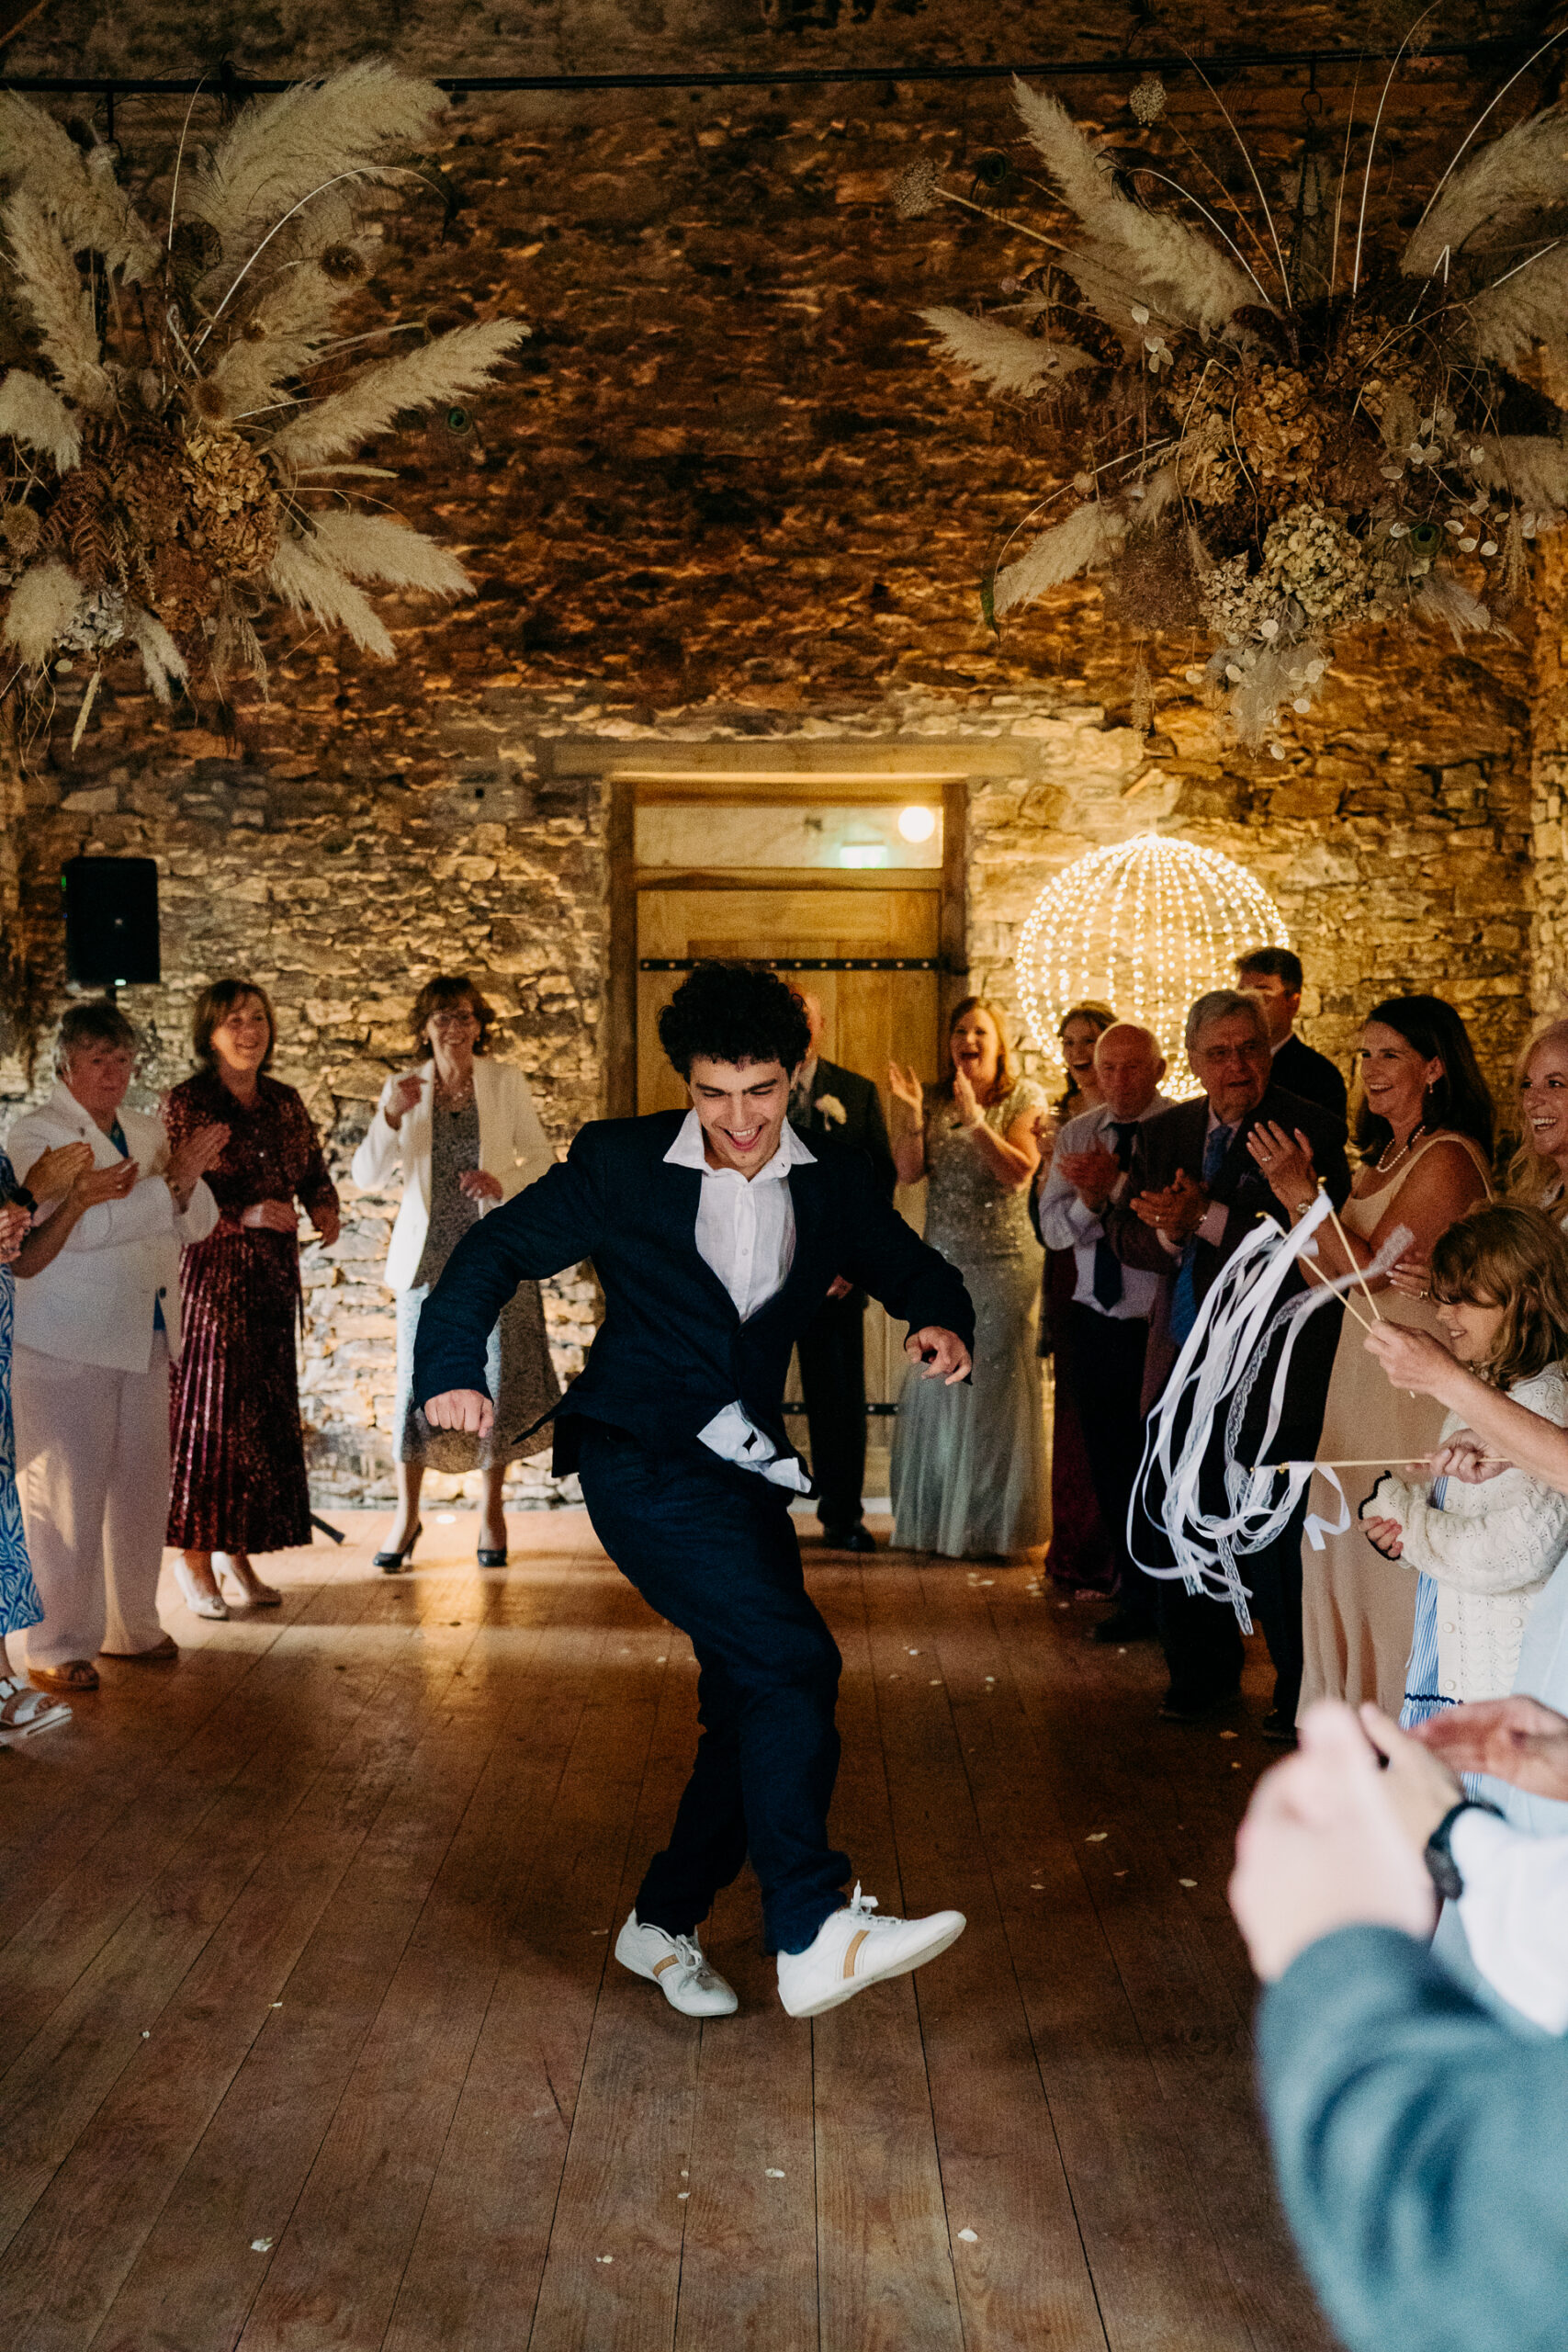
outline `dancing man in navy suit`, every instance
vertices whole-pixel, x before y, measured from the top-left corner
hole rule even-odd
[[[811,2017],[946,1950],[965,1925],[956,1910],[909,1922],[879,1916],[871,1898],[843,1899],[849,1858],[829,1847],[827,1820],[840,1750],[834,1719],[840,1656],[807,1591],[789,1504],[810,1482],[784,1431],[781,1403],[792,1347],[839,1278],[868,1292],[910,1328],[905,1351],[948,1385],[968,1377],[975,1317],[960,1275],[892,1210],[863,1153],[826,1136],[807,1140],[787,1123],[791,1077],[810,1046],[807,1021],[796,994],[775,974],[750,965],[698,965],[660,1017],[660,1040],[690,1094],[691,1110],[586,1125],[563,1162],[468,1233],[422,1311],[413,1388],[432,1426],[484,1433],[494,1417],[485,1383],[485,1342],[514,1287],[592,1258],[606,1309],[587,1365],[556,1412],[555,1470],[578,1472],[595,1533],[649,1604],[691,1637],[700,1668],[698,1754],[666,1849],[650,1864],[615,1954],[687,2016],[730,2014],[737,1997],[703,1955],[697,1927],[750,1853],[785,2010]]]

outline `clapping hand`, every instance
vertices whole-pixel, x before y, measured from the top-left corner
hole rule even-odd
[[[77,1176],[93,1166],[93,1147],[88,1141],[80,1141],[45,1150],[28,1170],[27,1188],[40,1204],[64,1198]]]
[[[1449,1707],[1416,1728],[1413,1736],[1455,1772],[1481,1771],[1530,1792],[1561,1802],[1568,1801],[1568,1719],[1531,1697],[1516,1695],[1503,1699]]]
[[[193,1130],[170,1155],[164,1177],[181,1212],[186,1208],[196,1184],[221,1155],[230,1137],[227,1125],[211,1122]]]
[[[924,1096],[921,1082],[912,1069],[906,1069],[895,1063],[889,1063],[889,1086],[893,1098],[912,1111],[918,1123],[924,1120]]]
[[[1056,1160],[1055,1172],[1075,1188],[1084,1206],[1097,1215],[1106,1205],[1122,1172],[1114,1155],[1100,1147],[1077,1152],[1063,1152]]]
[[[1299,1129],[1291,1134],[1276,1122],[1259,1122],[1247,1134],[1246,1148],[1284,1207],[1292,1210],[1314,1198],[1318,1184],[1310,1139]]]
[[[1396,1262],[1387,1275],[1390,1286],[1408,1296],[1424,1299],[1429,1295],[1430,1283],[1430,1255],[1413,1246]]]
[[[102,1168],[86,1167],[73,1180],[67,1196],[68,1204],[79,1213],[95,1206],[123,1199],[130,1194],[141,1172],[133,1159],[119,1159]]]
[[[424,1081],[418,1073],[406,1073],[397,1080],[383,1114],[387,1125],[394,1132],[398,1131],[405,1115],[417,1105],[423,1093]]]
[[[0,1207],[0,1265],[10,1264],[20,1252],[31,1226],[32,1213],[19,1203],[11,1202]]]
[[[1209,1193],[1184,1170],[1179,1170],[1170,1187],[1143,1192],[1131,1204],[1138,1217],[1175,1245],[1182,1246],[1195,1233],[1211,1203]]]
[[[966,1129],[975,1127],[981,1124],[981,1114],[972,1083],[966,1072],[962,1068],[955,1068],[953,1074],[953,1101],[960,1125]]]

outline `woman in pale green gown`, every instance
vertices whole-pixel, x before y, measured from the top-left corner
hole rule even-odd
[[[950,1073],[929,1088],[896,1065],[890,1074],[896,1121],[893,1146],[901,1184],[929,1179],[925,1238],[963,1272],[976,1315],[972,1385],[940,1389],[912,1370],[901,1392],[890,1468],[896,1546],[969,1558],[1016,1555],[1044,1544],[1049,1532],[1047,1458],[1037,1336],[1043,1254],[1029,1216],[1028,1192],[1039,1158],[1034,1122],[1048,1100],[1043,1086],[1014,1075],[998,1012],[973,996],[956,1006],[949,1030]]]

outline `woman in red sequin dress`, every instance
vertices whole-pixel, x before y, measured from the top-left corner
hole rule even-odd
[[[338,1238],[339,1204],[310,1117],[299,1092],[266,1075],[276,1036],[273,1010],[263,989],[229,978],[203,991],[193,1020],[197,1074],[169,1093],[164,1115],[173,1150],[191,1130],[216,1120],[228,1126],[229,1144],[206,1176],[221,1215],[209,1238],[185,1250],[181,1270],[186,1340],[171,1390],[172,1482],[167,1542],[186,1554],[179,1580],[188,1604],[202,1615],[226,1615],[212,1557],[221,1553],[246,1601],[268,1606],[279,1597],[255,1576],[250,1555],[309,1544],[311,1529],[295,1358],[301,1304],[297,1202],[304,1206],[321,1241]]]

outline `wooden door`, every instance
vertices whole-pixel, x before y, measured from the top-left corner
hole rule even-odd
[[[643,888],[637,901],[637,1059],[639,1111],[680,1107],[688,1098],[659,1046],[656,1019],[693,962],[705,956],[753,957],[779,964],[821,1001],[826,1023],[820,1052],[874,1080],[889,1114],[888,1063],[897,1058],[927,1080],[938,1075],[940,897],[933,889],[791,888]],[[866,1491],[885,1493],[887,1408],[895,1404],[904,1372],[902,1333],[874,1302],[866,1315],[867,1399],[874,1408]],[[924,1184],[898,1192],[897,1206],[918,1230],[923,1223]],[[788,1396],[799,1396],[793,1374]]]

